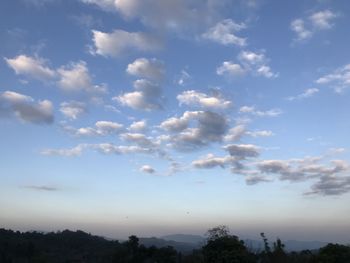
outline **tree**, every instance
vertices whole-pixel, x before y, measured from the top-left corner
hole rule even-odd
[[[227,226],[219,226],[208,230],[208,240],[206,245],[202,249],[205,261],[205,262],[210,263],[247,263],[254,262],[254,256],[248,252],[245,246],[243,241],[239,240],[238,236],[230,235]]]

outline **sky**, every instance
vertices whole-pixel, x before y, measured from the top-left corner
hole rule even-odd
[[[124,238],[131,234],[142,236],[158,236],[176,233],[200,234],[217,225],[227,225],[233,233],[242,237],[258,238],[260,231],[272,238],[350,242],[350,139],[349,105],[350,91],[350,3],[345,0],[280,1],[266,0],[6,0],[0,2],[0,181],[0,227],[24,230],[55,231],[65,229],[79,229],[113,238]]]

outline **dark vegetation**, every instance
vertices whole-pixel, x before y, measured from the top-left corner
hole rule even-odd
[[[209,230],[207,241],[201,248],[187,253],[178,252],[172,247],[160,247],[140,245],[139,240],[136,236],[130,236],[126,242],[111,241],[80,231],[73,232],[68,230],[54,233],[27,232],[23,233],[10,230],[0,229],[0,263],[71,263],[75,262],[98,263],[102,262],[111,263],[256,263],[292,263],[296,262],[307,263],[350,263],[350,246],[335,244],[329,244],[316,251],[305,250],[298,252],[286,252],[282,241],[278,238],[271,247],[264,233],[260,233],[264,244],[263,249],[257,250],[249,249],[237,236],[231,235],[225,226],[220,226]]]

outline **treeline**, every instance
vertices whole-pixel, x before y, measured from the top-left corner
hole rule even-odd
[[[264,234],[260,233],[265,246],[260,250],[254,250],[246,246],[237,236],[231,235],[225,226],[220,226],[209,230],[207,242],[203,247],[188,254],[183,254],[170,247],[158,248],[154,246],[148,247],[139,244],[139,239],[135,236],[130,236],[126,242],[111,241],[80,231],[75,232],[67,230],[61,232],[51,233],[27,232],[23,233],[16,231],[0,229],[0,263],[76,263],[80,262],[89,263],[256,263],[292,263],[296,262],[307,263],[350,263],[350,246],[335,244],[330,244],[316,251],[286,252],[282,241],[278,238],[271,246]]]

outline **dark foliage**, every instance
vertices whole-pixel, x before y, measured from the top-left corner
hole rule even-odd
[[[350,263],[350,246],[335,244],[329,244],[318,251],[285,252],[283,241],[278,239],[270,246],[267,238],[262,232],[261,236],[264,242],[264,250],[256,252],[247,248],[242,240],[236,236],[230,235],[226,226],[219,226],[208,231],[207,243],[201,248],[185,255],[178,252],[173,247],[160,247],[140,245],[138,237],[132,235],[126,242],[111,241],[79,231],[74,232],[67,230],[61,232],[51,233],[29,232],[23,233],[10,230],[0,229],[0,263],[91,263],[185,263],[251,263],[255,262],[266,263]]]

